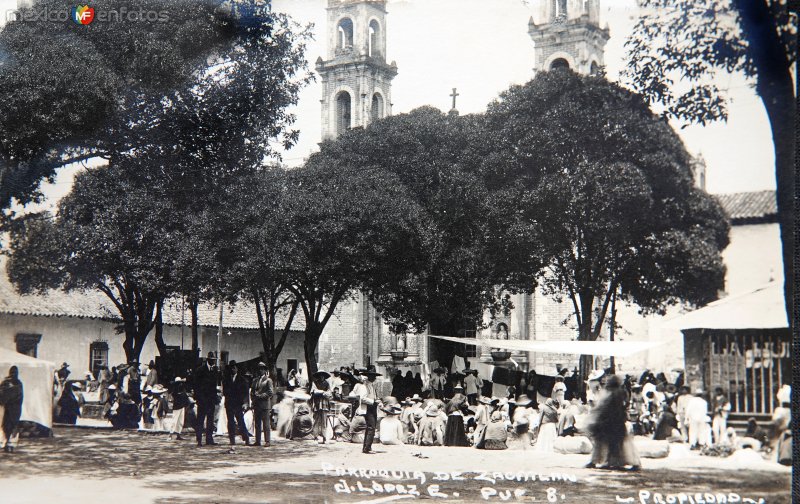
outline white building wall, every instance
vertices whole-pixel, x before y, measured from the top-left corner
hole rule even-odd
[[[115,333],[116,323],[96,319],[64,317],[50,317],[0,314],[0,347],[16,351],[15,335],[22,333],[42,335],[37,350],[37,357],[58,364],[67,361],[72,372],[71,377],[83,377],[83,373],[89,369],[90,345],[96,341],[105,341],[108,345],[108,365],[115,366],[127,361],[123,348],[124,335]],[[221,351],[229,353],[229,359],[243,361],[258,357],[263,348],[258,330],[226,329],[223,321],[223,334],[221,342]],[[278,367],[285,369],[287,360],[293,358],[303,363],[303,344],[301,332],[293,331],[289,336],[278,361]],[[199,338],[201,356],[217,349],[217,328],[201,327]],[[152,331],[146,341],[139,358],[140,363],[146,363],[159,355]],[[177,326],[164,326],[164,343],[169,346],[181,346],[181,328]],[[191,330],[188,326],[184,328],[183,349],[191,349]]]
[[[781,250],[780,232],[778,223],[766,223],[764,224],[736,225],[731,227],[729,246],[722,252],[723,260],[727,268],[725,280],[725,294],[730,295],[750,291],[771,281],[780,281],[783,274],[783,264]]]

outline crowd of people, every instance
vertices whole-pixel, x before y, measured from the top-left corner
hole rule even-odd
[[[593,446],[590,467],[636,470],[641,467],[632,436],[686,443],[693,449],[715,446],[791,452],[789,385],[781,387],[772,423],[761,427],[752,417],[742,437],[726,424],[732,407],[726,392],[719,386],[709,398],[702,389],[691,391],[680,375],[671,383],[663,373],[620,377],[600,370],[592,372],[585,382],[585,400],[580,398],[569,370],[559,369],[556,377],[541,377],[532,371],[516,386],[509,386],[500,394],[482,379],[477,370],[467,368],[453,373],[439,366],[426,381],[417,373],[395,371],[390,380],[391,392],[376,380],[381,374],[372,367],[362,369],[343,367],[337,370],[315,372],[307,382],[303,375],[292,369],[285,380],[279,373],[274,381],[265,364],[259,361],[254,375],[231,360],[221,374],[211,352],[199,367],[163,386],[153,360],[142,370],[137,362],[97,370],[97,378],[87,372],[84,380],[69,380],[69,366],[65,362],[54,376],[54,421],[74,425],[87,403],[82,392],[97,393],[101,414],[114,428],[154,430],[181,440],[185,429],[193,429],[198,446],[215,444],[214,434],[225,434],[232,446],[240,436],[245,444],[270,446],[273,429],[279,437],[301,441],[360,443],[363,453],[374,453],[373,444],[472,447],[485,450],[530,449],[540,452],[554,452],[561,438],[586,436]],[[3,444],[5,451],[13,450],[23,395],[16,366],[0,384]]]

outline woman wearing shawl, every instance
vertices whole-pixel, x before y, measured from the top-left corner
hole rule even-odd
[[[307,403],[301,403],[298,407],[292,421],[292,427],[290,437],[293,440],[314,440],[313,427],[314,422],[311,415],[311,409]]]
[[[112,382],[112,378],[111,374],[106,366],[100,365],[97,373],[99,396],[98,401],[100,404],[104,404],[107,402],[109,393],[108,392],[109,387]]]
[[[72,425],[76,424],[78,415],[80,417],[80,403],[78,399],[74,394],[74,390],[78,384],[73,382],[70,386],[65,387],[60,399],[58,401],[59,411],[58,422]]]
[[[350,442],[359,444],[363,444],[366,432],[367,427],[366,420],[364,415],[355,415],[352,419],[350,423],[350,428],[349,432]]]
[[[394,376],[391,381],[392,385],[391,396],[401,400],[405,399],[405,396],[407,393],[405,389],[405,381],[402,374],[401,370],[396,370]]]
[[[331,403],[333,396],[328,378],[330,378],[330,374],[323,371],[319,371],[312,376],[313,382],[311,388],[311,407],[313,414],[313,434],[315,439],[321,438],[321,443],[332,437],[333,433],[327,423],[327,413],[332,407]]]
[[[640,466],[640,461],[627,430],[625,423],[627,419],[625,400],[626,392],[621,386],[622,382],[615,374],[608,378],[605,389],[598,397],[596,405],[592,412],[592,418],[588,430],[593,443],[592,460],[586,467],[595,467],[609,469],[622,469],[628,466],[632,470],[638,470]]]
[[[559,421],[559,409],[561,405],[558,399],[551,397],[540,407],[539,422],[539,429],[534,449],[538,452],[553,452],[555,441],[557,437],[557,428]],[[556,396],[558,392],[554,388],[553,395]]]
[[[675,414],[671,406],[665,403],[663,407],[663,410],[657,424],[653,438],[656,440],[667,440],[673,437],[673,432],[678,430],[678,422]]]
[[[447,420],[444,441],[444,446],[471,446],[466,435],[464,421],[464,411],[467,406],[467,398],[462,394],[458,393],[451,399],[446,408]]]
[[[3,448],[5,452],[13,452],[14,447],[17,445],[19,435],[17,429],[21,415],[21,410],[23,399],[23,386],[18,377],[18,370],[17,366],[10,366],[8,375],[0,384],[0,405],[3,411],[2,418]]]
[[[297,370],[293,369],[289,371],[287,379],[287,390],[292,391],[299,387],[300,387],[300,381],[297,375]]]
[[[413,396],[414,392],[413,392],[415,380],[413,374],[409,369],[406,373],[403,379],[402,392],[402,396],[396,396],[397,399],[400,400]]]

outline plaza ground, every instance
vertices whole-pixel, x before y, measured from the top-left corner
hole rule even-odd
[[[274,440],[271,448],[237,446],[232,454],[226,439],[218,438],[219,446],[197,448],[192,436],[183,441],[168,441],[165,435],[131,431],[56,427],[54,438],[22,440],[16,454],[0,454],[0,485],[3,504],[56,502],[90,504],[156,503],[389,502],[396,500],[416,500],[458,502],[658,502],[658,498],[697,504],[697,493],[703,502],[728,501],[790,503],[791,468],[763,460],[754,452],[739,452],[728,458],[707,457],[673,444],[670,456],[664,459],[644,459],[641,472],[611,472],[584,468],[588,455],[539,454],[530,450],[489,451],[461,448],[375,445],[378,454],[362,455],[359,445],[347,443],[325,444]]]

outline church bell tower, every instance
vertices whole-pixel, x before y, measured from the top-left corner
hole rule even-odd
[[[601,28],[599,24],[600,0],[537,0],[537,11],[529,22],[529,34],[534,42],[535,60],[535,71],[550,70],[560,68],[569,68],[579,74],[596,75],[603,66],[604,47],[609,39],[608,27]]]
[[[367,126],[371,122],[391,114],[391,82],[398,72],[394,61],[388,65],[386,61],[386,17],[385,0],[328,0],[327,13],[327,34],[328,44],[327,59],[317,58],[316,69],[320,75],[323,89],[321,102],[322,140],[332,139],[348,129]]]

